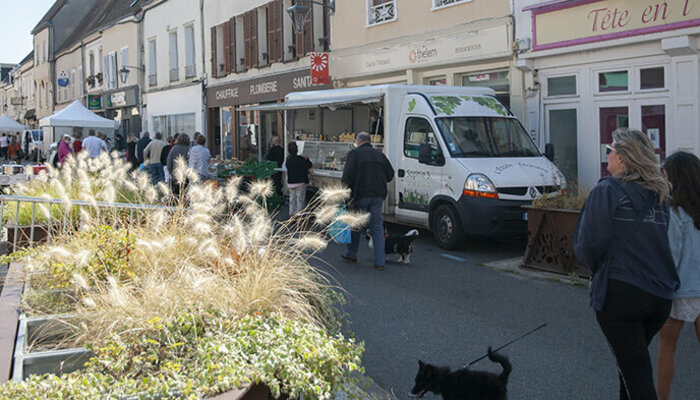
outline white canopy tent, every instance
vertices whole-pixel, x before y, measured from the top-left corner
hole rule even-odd
[[[24,125],[18,123],[8,115],[6,113],[0,117],[0,132],[20,132],[29,128]]]
[[[50,116],[41,119],[39,123],[40,127],[74,127],[97,128],[111,128],[115,129],[119,127],[118,121],[101,117],[92,112],[83,106],[80,101],[76,100],[65,108]]]

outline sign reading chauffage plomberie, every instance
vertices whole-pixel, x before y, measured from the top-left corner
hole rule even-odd
[[[531,9],[533,21],[533,50],[541,50],[594,42],[700,25],[700,0],[604,0],[600,1],[582,0],[551,2],[539,6],[535,5],[523,8],[523,12]]]
[[[207,103],[208,107],[217,107],[259,103],[280,100],[284,98],[289,92],[299,91],[325,89],[333,87],[329,84],[319,85],[313,85],[309,69],[303,69],[305,70],[279,74],[261,78],[253,79],[207,88]]]
[[[339,78],[372,73],[386,72],[425,67],[431,65],[497,56],[508,55],[511,51],[509,40],[508,25],[504,24],[498,26],[478,29],[425,39],[369,51],[365,51],[352,54],[340,51],[331,53],[332,63],[332,74]]]

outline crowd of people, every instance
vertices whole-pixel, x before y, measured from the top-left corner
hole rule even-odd
[[[0,137],[0,157],[4,161],[14,161],[19,162],[24,156],[21,145],[21,137],[19,132],[15,134],[9,134],[3,133]]]
[[[589,194],[581,214],[574,239],[576,258],[593,272],[590,290],[590,305],[595,311],[597,321],[617,361],[619,380],[619,396],[621,400],[669,399],[674,370],[674,354],[681,327],[685,321],[694,324],[697,337],[700,342],[700,210],[700,160],[694,154],[679,152],[666,158],[661,171],[652,143],[642,131],[621,128],[613,132],[613,143],[607,147],[609,177],[602,178]],[[657,364],[656,387],[648,346],[660,330]]]

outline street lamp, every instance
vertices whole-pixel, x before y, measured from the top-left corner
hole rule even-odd
[[[129,69],[134,69],[142,71],[144,71],[144,68],[140,67],[128,66],[122,66],[122,67],[119,71],[120,79],[122,83],[122,84],[126,84],[130,72]]]
[[[326,7],[330,9],[331,13],[335,13],[335,2],[336,1],[332,0],[327,4],[311,0],[296,0],[296,4],[286,9],[287,13],[289,14],[292,19],[293,27],[294,32],[299,34],[303,32],[305,20],[307,15],[310,10],[310,7],[299,3],[310,3],[320,5]]]

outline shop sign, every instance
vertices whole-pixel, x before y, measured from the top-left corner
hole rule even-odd
[[[331,53],[333,60],[333,75],[337,77],[344,77],[421,67],[447,62],[455,62],[507,54],[510,54],[508,25],[503,25],[464,32],[447,37],[435,37],[418,42],[414,42],[390,48],[350,55],[344,55],[339,52]]]
[[[531,10],[533,22],[533,50],[541,50],[639,35],[700,25],[700,0],[617,0],[585,1],[577,0],[524,7],[523,11]]]
[[[311,80],[313,85],[326,84],[330,84],[329,71],[329,60],[328,53],[311,53],[310,58],[310,66]]]
[[[104,109],[117,108],[136,106],[138,103],[138,88],[132,87],[127,89],[119,91],[109,93],[105,93],[101,96],[103,97],[102,101]]]
[[[22,105],[23,103],[23,97],[19,96],[15,96],[17,97],[11,97],[10,100],[10,104],[13,105]]]
[[[122,91],[121,92],[117,92],[113,93],[108,97],[110,97],[110,101],[112,106],[124,106],[127,104],[126,99],[126,92]]]
[[[207,88],[207,105],[210,107],[216,107],[259,103],[279,100],[283,99],[289,92],[298,91],[332,88],[330,84],[313,85],[309,68],[304,70],[275,75],[263,78],[253,79],[246,81],[241,81],[231,84]]]
[[[88,109],[93,110],[99,110],[102,108],[101,95],[88,95]]]
[[[62,70],[58,74],[58,78],[57,80],[58,86],[63,87],[67,87],[69,84],[69,80],[68,76],[66,72]]]

